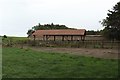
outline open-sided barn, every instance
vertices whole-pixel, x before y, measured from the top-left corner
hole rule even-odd
[[[32,38],[35,40],[55,40],[53,41],[57,40],[61,40],[63,41],[66,40],[72,40],[70,41],[75,40],[84,40],[85,39],[86,31],[85,29],[69,30],[71,29],[64,29],[60,30],[37,30],[32,34]]]

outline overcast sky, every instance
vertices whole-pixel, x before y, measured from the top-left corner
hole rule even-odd
[[[52,24],[50,23],[58,24],[62,24],[67,26],[67,27],[80,29],[83,28],[87,30],[99,30],[103,28],[101,24],[99,22],[107,16],[108,10],[111,10],[113,7],[119,0],[0,0],[0,35],[15,36],[27,36],[26,32],[27,34],[28,29],[32,29],[31,28],[39,23],[44,24]]]

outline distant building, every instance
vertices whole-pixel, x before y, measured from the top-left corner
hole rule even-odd
[[[86,35],[85,40],[104,40],[104,37],[101,35]]]

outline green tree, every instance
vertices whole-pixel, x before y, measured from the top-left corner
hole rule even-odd
[[[31,36],[34,31],[35,30],[29,29],[27,33],[28,37]]]
[[[106,27],[102,30],[104,31],[102,32],[105,37],[109,39],[113,40],[117,39],[115,40],[120,40],[120,2],[118,2],[113,8],[112,10],[107,10],[110,12],[106,15],[108,15],[108,17],[105,17],[107,18],[102,21],[102,25]]]
[[[7,38],[6,34],[5,36],[4,34],[3,38]]]

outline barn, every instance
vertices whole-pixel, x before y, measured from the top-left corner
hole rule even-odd
[[[74,30],[68,29],[61,29],[59,30],[37,30],[33,33],[31,37],[33,38],[31,39],[38,40],[45,40],[43,41],[51,40],[55,40],[53,41],[59,40],[63,40],[61,41],[68,40],[72,41],[75,40],[80,40],[84,41],[85,39],[86,34],[86,30],[84,29],[78,29]]]

